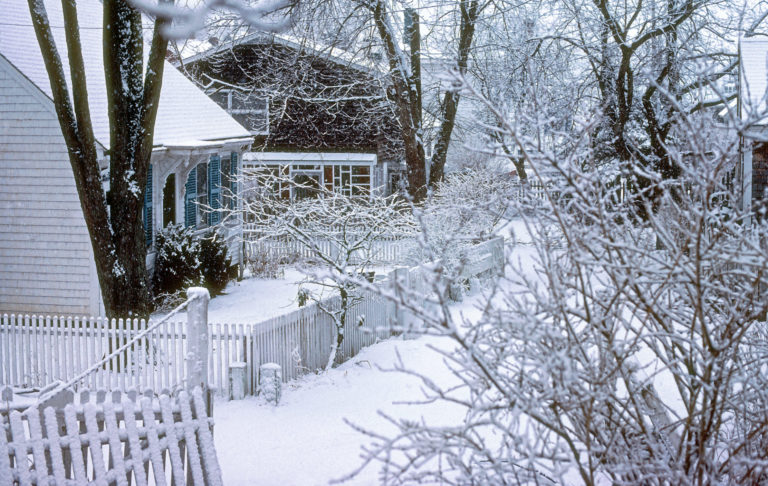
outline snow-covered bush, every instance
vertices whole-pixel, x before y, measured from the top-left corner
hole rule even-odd
[[[198,240],[194,237],[192,229],[179,225],[170,225],[158,233],[155,240],[156,256],[152,283],[153,293],[157,304],[175,294],[199,283],[200,267],[198,256],[200,251]]]
[[[281,260],[273,255],[268,251],[257,248],[249,252],[246,258],[246,266],[249,270],[252,276],[257,277],[271,279],[281,278],[284,274],[282,270]]]
[[[185,300],[184,293],[188,287],[202,285],[206,287],[213,296],[219,294],[230,280],[237,277],[237,268],[231,264],[226,243],[213,229],[201,237],[195,237],[192,229],[178,225],[172,225],[159,232],[156,238],[156,256],[152,284],[155,306],[160,309],[172,307]]]
[[[228,254],[228,248],[225,240],[216,229],[207,232],[207,233],[200,238],[198,246],[199,250],[200,273],[203,286],[206,287],[213,296],[220,294],[224,289],[229,281],[236,279],[238,270],[236,266],[232,264],[231,259]]]
[[[466,262],[462,261],[466,250],[476,243],[492,238],[508,216],[515,181],[506,173],[496,171],[468,170],[460,173],[449,174],[443,182],[438,183],[434,192],[422,207],[415,208],[415,215],[421,223],[425,242],[414,250],[416,254],[413,258],[417,261],[435,261],[440,260],[448,276],[453,277]],[[457,281],[455,285],[464,285]]]
[[[406,294],[400,304],[427,323],[427,332],[448,337],[458,343],[443,353],[455,376],[455,386],[441,388],[424,375],[422,382],[428,401],[443,401],[462,410],[460,422],[392,420],[398,434],[366,430],[373,439],[366,460],[383,462],[383,484],[763,484],[768,476],[768,339],[768,327],[761,319],[768,308],[768,225],[735,208],[739,194],[725,183],[738,157],[736,140],[709,136],[706,127],[688,119],[688,143],[672,153],[682,175],[679,180],[668,180],[636,162],[630,162],[635,172],[651,181],[645,192],[632,192],[618,205],[613,191],[606,191],[600,174],[589,170],[592,151],[585,136],[571,156],[554,159],[541,154],[533,163],[546,164],[562,176],[565,201],[520,219],[517,234],[528,234],[528,244],[511,248],[507,274],[481,303],[482,318],[464,322],[440,300],[427,307],[423,294]],[[421,370],[404,370],[418,376]]]

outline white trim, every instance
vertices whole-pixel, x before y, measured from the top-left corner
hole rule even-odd
[[[242,154],[242,161],[243,165],[262,165],[270,163],[293,163],[316,162],[326,165],[343,165],[356,164],[375,165],[377,162],[377,155],[366,153],[321,153],[315,152],[311,153],[293,152],[246,152]]]

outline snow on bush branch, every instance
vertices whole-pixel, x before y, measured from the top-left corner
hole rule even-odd
[[[464,421],[451,424],[390,419],[398,433],[385,433],[354,425],[372,438],[364,464],[381,463],[382,484],[438,482],[446,484],[754,484],[763,482],[768,474],[768,376],[764,370],[768,352],[766,313],[768,306],[768,225],[754,214],[739,210],[739,190],[730,184],[738,153],[737,137],[727,137],[704,115],[681,118],[675,126],[677,145],[668,150],[681,176],[670,180],[635,159],[615,161],[622,184],[607,184],[589,134],[593,124],[567,141],[568,153],[553,154],[534,150],[535,145],[514,132],[512,123],[502,118],[498,126],[521,147],[536,179],[553,172],[560,182],[547,199],[548,205],[533,212],[520,212],[517,232],[529,234],[528,244],[512,244],[506,275],[481,302],[481,318],[466,321],[442,306],[423,310],[414,302],[402,303],[428,324],[428,333],[444,335],[459,346],[442,352],[459,385],[442,389],[419,370],[400,370],[421,377],[426,401],[445,401],[463,410]]]

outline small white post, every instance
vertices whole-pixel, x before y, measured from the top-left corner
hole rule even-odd
[[[259,388],[258,392],[267,402],[277,406],[280,400],[281,394],[282,377],[281,368],[278,364],[269,362],[271,363],[265,363],[260,366]]]
[[[210,298],[208,290],[201,287],[192,287],[187,290],[187,297],[189,301],[187,308],[187,353],[186,357],[187,387],[190,391],[197,386],[202,386],[204,391],[208,389],[208,358],[209,340],[208,317],[208,305]]]
[[[246,362],[232,362],[229,367],[229,400],[241,400],[245,398],[246,384]]]

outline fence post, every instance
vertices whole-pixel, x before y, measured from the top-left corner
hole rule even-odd
[[[496,269],[494,273],[499,276],[503,276],[504,274],[505,265],[506,261],[504,253],[504,237],[499,236],[490,240],[491,248],[491,252],[493,259],[493,264]]]
[[[401,303],[405,294],[408,290],[409,284],[409,269],[406,267],[401,267],[393,270],[389,275],[390,283],[392,286],[392,291],[396,299],[392,306],[392,314],[391,319],[396,327],[390,331],[400,330],[406,339],[415,337],[411,331],[415,331],[411,327],[415,321],[408,318],[408,314]]]
[[[208,290],[201,287],[192,287],[187,290],[187,297],[189,301],[187,308],[187,351],[186,358],[187,388],[190,392],[197,386],[202,386],[208,407],[208,411],[212,414],[212,403],[208,386],[209,335],[208,320],[208,305],[210,298]]]

